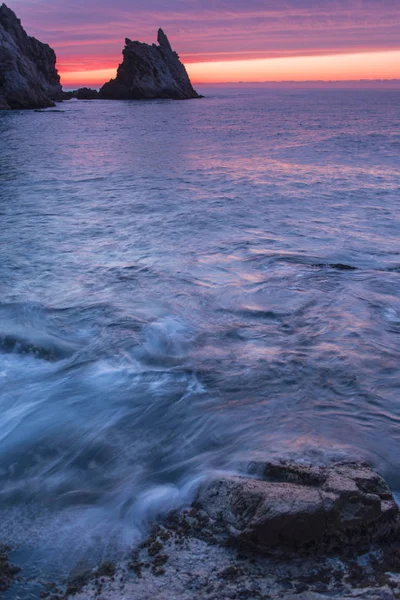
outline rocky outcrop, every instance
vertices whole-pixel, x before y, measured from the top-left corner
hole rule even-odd
[[[158,34],[158,44],[149,45],[128,39],[124,40],[126,44],[123,53],[123,62],[119,66],[116,78],[105,84],[100,91],[100,96],[105,99],[152,99],[159,98],[182,99],[198,98],[199,96],[192,86],[184,65],[180,61],[177,53],[173,51],[167,37],[160,28]]]
[[[384,480],[365,463],[341,462],[322,467],[292,462],[270,463],[254,463],[245,469],[250,475],[239,477],[219,475],[201,488],[193,505],[181,511],[174,511],[152,529],[148,537],[120,563],[99,565],[98,570],[75,577],[67,588],[74,600],[119,600],[123,598],[139,598],[143,600],[189,600],[246,599],[259,600],[398,600],[400,585],[400,544],[397,536],[399,525],[399,511]]]
[[[261,552],[274,553],[288,552],[305,553],[337,550],[346,546],[359,548],[381,540],[387,541],[399,534],[399,510],[385,481],[366,464],[354,463],[339,463],[326,467],[316,467],[290,463],[251,464],[250,469],[258,478],[238,476],[221,476],[199,491],[198,504],[214,522],[222,524],[237,541]]]
[[[82,600],[115,600],[139,598],[143,600],[229,600],[398,600],[400,587],[400,542],[397,535],[399,527],[399,511],[384,480],[365,463],[339,462],[324,467],[288,462],[253,463],[244,469],[246,476],[219,475],[201,487],[194,503],[185,509],[173,511],[153,526],[146,539],[136,545],[119,562],[104,562],[95,569],[85,567],[85,561],[73,571],[68,582],[48,582],[41,577],[35,582],[43,597]],[[25,581],[32,585],[32,572],[27,572]],[[18,574],[18,581],[24,582],[24,572]],[[13,580],[7,573],[6,586]]]
[[[72,92],[71,97],[80,100],[89,100],[98,99],[99,97],[99,93],[97,90],[85,87],[76,90]]]
[[[71,91],[63,92],[64,99],[69,100],[74,98],[80,100],[91,100],[99,98],[99,93],[97,90],[90,88],[84,87]]]
[[[53,50],[46,44],[42,43],[36,39],[27,35],[16,15],[3,3],[0,7],[0,109],[13,109],[42,108],[54,105],[54,100],[62,100],[63,94],[59,76],[55,67],[56,61],[56,56]]]

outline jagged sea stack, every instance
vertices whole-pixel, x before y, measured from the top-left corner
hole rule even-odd
[[[153,99],[157,98],[176,99],[188,99],[200,97],[192,86],[184,65],[180,62],[178,54],[173,51],[167,37],[160,28],[158,34],[158,44],[149,45],[128,39],[124,40],[126,44],[123,53],[123,61],[119,66],[116,78],[105,84],[100,91],[100,97],[107,99]]]
[[[20,109],[49,107],[54,105],[54,100],[61,100],[63,95],[60,79],[56,67],[56,56],[52,48],[34,38],[27,35],[16,15],[3,3],[0,7],[0,109]]]

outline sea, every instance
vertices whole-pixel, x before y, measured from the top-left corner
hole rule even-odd
[[[250,460],[294,459],[319,464],[343,458],[369,461],[398,493],[400,486],[400,90],[209,88],[202,90],[205,98],[187,101],[67,101],[49,110],[0,112],[0,542],[12,545],[12,560],[36,577],[126,551],[138,542],[155,520],[192,500],[200,483],[217,472],[244,473]]]

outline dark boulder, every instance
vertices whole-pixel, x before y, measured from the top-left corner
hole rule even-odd
[[[250,470],[259,478],[236,476],[221,476],[202,488],[199,493],[197,502],[213,521],[224,524],[226,529],[237,541],[263,552],[312,552],[336,550],[345,546],[362,547],[381,540],[388,540],[399,534],[399,510],[385,481],[366,464],[344,462],[325,467],[316,467],[290,463],[251,464]]]
[[[53,50],[46,44],[40,42],[34,38],[27,35],[16,15],[4,3],[0,7],[0,109],[9,108],[13,109],[40,108],[54,106],[54,101],[63,99],[63,94],[59,76],[56,67],[56,56]]]
[[[119,66],[116,78],[105,84],[100,91],[100,97],[106,99],[153,99],[157,98],[174,99],[183,99],[198,98],[199,96],[192,86],[184,65],[180,61],[177,53],[173,51],[167,37],[160,28],[158,35],[158,44],[149,45],[128,39],[124,40],[126,44],[123,53],[123,62]]]

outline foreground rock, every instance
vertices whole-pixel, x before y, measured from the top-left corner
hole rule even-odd
[[[252,464],[248,469],[253,476],[219,476],[201,488],[193,506],[182,511],[170,513],[161,525],[156,525],[147,539],[119,564],[104,563],[95,570],[77,573],[61,586],[51,586],[43,596],[51,600],[70,597],[79,600],[153,600],[283,600],[324,600],[333,599],[394,600],[400,598],[400,544],[397,538],[399,512],[385,481],[367,465],[359,463],[339,463],[326,467],[305,466],[293,463]]]
[[[340,463],[327,467],[315,467],[289,463],[251,464],[250,469],[262,479],[234,476],[222,476],[200,490],[198,502],[211,519],[223,524],[236,541],[247,545],[261,552],[315,552],[335,550],[344,546],[365,547],[374,542],[391,539],[399,533],[399,510],[385,481],[366,464],[354,463]]]
[[[9,560],[8,554],[10,549],[7,547],[0,544],[0,592],[6,591],[10,586],[20,570],[19,568],[11,564]]]
[[[177,53],[173,51],[167,37],[161,29],[158,32],[158,45],[150,45],[128,39],[124,40],[126,44],[123,53],[123,62],[119,66],[116,78],[105,84],[100,91],[100,97],[107,99],[153,99],[158,98],[185,99],[198,98],[199,96],[192,86],[184,65],[180,61]]]
[[[63,99],[63,94],[59,76],[55,67],[56,59],[54,51],[46,44],[40,42],[34,38],[28,36],[21,25],[20,19],[3,3],[0,7],[0,110],[9,109],[43,108],[55,105],[54,101]]]
[[[400,547],[392,546],[366,554],[353,553],[349,556],[295,558],[278,561],[259,555],[246,554],[230,547],[212,544],[189,533],[176,533],[165,527],[157,527],[144,545],[125,562],[118,565],[101,565],[97,572],[71,579],[68,585],[69,597],[78,600],[286,600],[349,600],[355,598],[362,600],[397,600],[400,595]],[[58,600],[63,597],[61,587],[58,592],[49,596],[47,600]],[[195,517],[188,517],[186,522],[193,522]],[[112,572],[104,577],[104,571]]]

